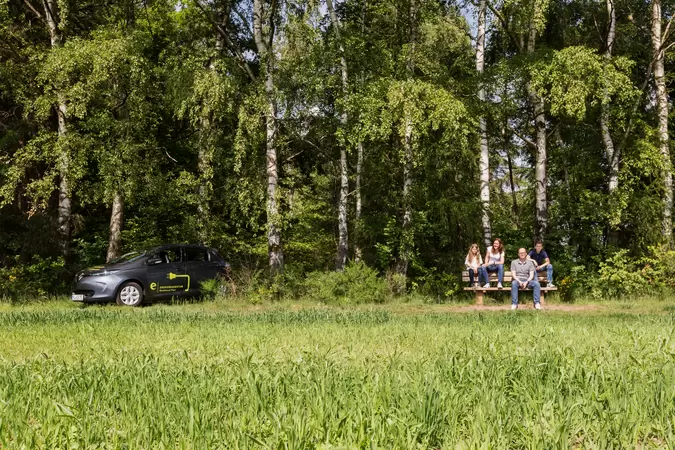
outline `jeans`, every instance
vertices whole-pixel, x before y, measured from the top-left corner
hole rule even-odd
[[[482,273],[486,283],[490,282],[489,281],[489,272],[497,272],[498,278],[498,283],[502,283],[504,275],[504,264],[492,264],[485,267],[480,267],[479,269]]]
[[[483,272],[480,267],[475,271],[472,267],[468,269],[470,284],[473,286],[475,278],[474,278],[477,273],[478,277],[479,284],[482,283],[485,278],[483,276]]]
[[[535,305],[540,303],[540,283],[536,280],[531,280],[527,285],[527,287],[533,289],[534,293],[533,295],[534,299],[534,303]],[[518,305],[519,283],[517,279],[513,279],[511,287],[511,295],[512,305]]]
[[[538,273],[546,271],[547,275],[547,281],[548,285],[553,283],[552,276],[553,271],[552,266],[551,264],[547,264],[542,268],[537,270]]]

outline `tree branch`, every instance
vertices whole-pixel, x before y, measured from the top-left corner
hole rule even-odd
[[[513,133],[520,139],[527,144],[535,148],[537,148],[537,146],[535,142],[523,135],[519,132],[513,127],[510,124],[506,126],[508,126],[509,130]]]
[[[500,12],[491,5],[489,1],[486,3],[491,12],[498,18],[507,34],[508,34],[521,52],[523,51],[522,43],[518,40],[516,35],[511,31],[505,18]]]
[[[256,77],[252,71],[248,63],[243,56],[242,52],[239,49],[232,41],[226,32],[211,16],[201,3],[200,0],[193,0],[195,4],[212,24],[216,30],[221,36],[228,47],[234,54],[241,69],[242,68],[253,82],[256,82]]]
[[[40,13],[30,2],[29,0],[24,0],[24,2],[39,19],[44,21],[44,17]]]
[[[648,67],[646,76],[644,81],[641,87],[640,95],[636,99],[630,113],[629,118],[628,124],[624,133],[621,140],[617,146],[615,152],[621,152],[626,142],[632,127],[634,117],[638,107],[646,91],[647,86],[652,73],[653,68],[656,58],[654,58],[650,63]]]

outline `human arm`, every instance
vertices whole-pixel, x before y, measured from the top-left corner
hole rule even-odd
[[[541,269],[549,264],[550,264],[550,260],[548,254],[543,250],[542,250],[544,258],[544,261],[540,267]]]

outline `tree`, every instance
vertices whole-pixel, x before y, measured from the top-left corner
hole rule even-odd
[[[273,48],[275,32],[275,25],[278,3],[273,0],[269,5],[264,5],[264,0],[254,0],[253,22],[255,42],[264,77],[264,91],[267,104],[265,117],[266,129],[266,160],[267,182],[267,218],[269,267],[273,275],[280,273],[283,269],[283,251],[281,241],[281,226],[280,215],[277,197],[278,175],[277,144],[277,104],[274,79],[274,66],[275,56]]]
[[[347,150],[344,143],[340,149],[340,187],[338,217],[338,230],[339,234],[337,256],[336,269],[340,271],[344,270],[348,252],[348,240],[347,213],[348,193],[349,189],[348,182],[347,155]],[[341,25],[333,6],[332,0],[326,0],[327,7],[338,43],[340,55],[340,64],[342,88],[342,93],[344,100],[343,110],[340,121],[344,131],[347,128],[348,118],[346,107],[348,102],[347,98],[349,94],[348,73],[348,69],[344,46],[340,34]]]
[[[669,147],[668,120],[668,94],[666,86],[664,37],[662,33],[661,20],[662,22],[661,0],[652,0],[651,35],[653,66],[653,75],[656,88],[656,96],[658,123],[658,143],[662,159],[663,196],[662,231],[664,241],[671,245],[672,227],[673,184],[672,177],[672,164]]]
[[[492,234],[489,211],[490,211],[490,176],[489,153],[487,131],[487,123],[484,113],[479,116],[480,166],[480,196],[483,210],[482,214],[483,234],[484,244],[490,247],[492,240]],[[486,20],[487,4],[487,0],[479,0],[478,21],[478,26],[476,40],[476,69],[480,78],[482,78],[484,73],[485,55]],[[478,97],[480,104],[483,109],[486,98],[485,89],[482,85],[483,80],[479,80],[481,84],[478,91]]]

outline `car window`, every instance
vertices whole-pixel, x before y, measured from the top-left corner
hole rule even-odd
[[[136,261],[145,255],[147,251],[141,250],[143,251],[134,251],[123,255],[108,262],[108,264],[124,263]]]
[[[159,251],[158,255],[164,263],[170,263],[181,262],[181,255],[180,248],[167,248]]]
[[[220,254],[215,250],[210,248],[209,255],[211,261],[216,261],[220,262],[224,261],[224,260]]]
[[[208,261],[208,255],[205,249],[187,247],[184,249],[186,257],[186,262],[203,262]]]

